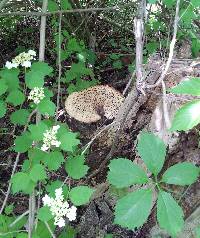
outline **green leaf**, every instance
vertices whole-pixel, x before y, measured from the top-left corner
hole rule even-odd
[[[46,172],[44,166],[40,165],[41,164],[38,164],[34,165],[30,172],[30,177],[32,181],[37,182],[43,180],[47,178]]]
[[[63,156],[61,152],[55,151],[54,152],[46,153],[45,157],[43,159],[44,164],[49,167],[47,168],[52,171],[52,170],[56,170],[60,168],[61,164],[65,161]]]
[[[4,82],[6,81],[0,80],[0,96],[5,93],[8,88],[7,84]]]
[[[85,159],[83,155],[79,155],[81,156],[73,157],[68,158],[66,162],[65,169],[69,176],[74,179],[78,179],[82,178],[86,175],[89,168],[88,166],[83,163],[85,163]]]
[[[11,204],[7,206],[6,206],[4,211],[6,215],[9,215],[13,212],[14,206],[15,205]]]
[[[195,230],[195,236],[196,234],[195,238],[200,238],[200,226],[198,226]]]
[[[59,6],[58,5],[55,1],[51,0],[49,0],[48,3],[48,11],[50,11],[50,12],[59,10]]]
[[[46,63],[41,61],[37,61],[39,62],[34,62],[31,67],[31,71],[34,71],[41,75],[43,77],[50,75],[53,71],[53,68]]]
[[[47,129],[48,131],[48,126],[42,121],[40,121],[36,126],[35,124],[29,125],[29,130],[31,133],[31,138],[35,141],[40,141],[42,140],[44,136],[43,137],[43,132],[44,134]]]
[[[2,118],[6,113],[7,108],[6,107],[6,103],[4,101],[0,100],[0,118]]]
[[[61,7],[61,9],[64,10],[72,9],[71,5],[68,0],[62,0],[60,1]]]
[[[22,192],[30,194],[33,190],[35,184],[31,180],[28,175],[27,173],[19,172],[15,174],[14,175],[11,180],[12,185],[12,189],[13,193],[16,193],[22,191]]]
[[[194,101],[185,104],[177,111],[174,118],[172,122],[172,127],[171,125],[170,131],[186,131],[191,129],[200,123],[200,100],[192,100]]]
[[[51,116],[54,116],[55,111],[56,107],[54,103],[48,99],[46,99],[46,98],[42,100],[38,105],[38,109],[40,112],[40,113],[44,115],[47,114]]]
[[[113,68],[116,69],[121,69],[123,66],[121,61],[120,60],[116,60],[118,61],[113,62]]]
[[[134,184],[142,184],[147,182],[148,180],[148,178],[144,171],[137,165],[135,164],[131,161],[127,159],[120,158],[118,159],[113,159],[110,164],[109,167],[110,170],[108,174],[108,179],[111,184],[118,188],[121,188],[128,187]]]
[[[166,192],[163,191],[159,192],[157,204],[157,217],[160,227],[164,229],[168,232],[169,232],[172,237],[174,237],[182,230],[184,223],[183,216],[184,216],[183,212],[181,208],[171,195],[172,194],[170,194]]]
[[[31,89],[33,89],[35,87],[43,87],[44,83],[44,77],[50,75],[50,74],[53,70],[47,63],[43,62],[39,61],[41,62],[34,62],[32,65],[31,70],[26,73],[25,78],[26,85]]]
[[[8,90],[11,91],[15,90],[19,88],[19,81],[18,76],[20,71],[18,70],[20,69],[16,69],[12,68],[14,69],[4,69],[0,71],[0,75],[2,79],[2,81],[4,81],[8,87]]]
[[[36,227],[34,227],[33,231],[32,238],[52,238],[52,237],[44,222],[42,222],[39,220]],[[52,232],[54,232],[55,228],[55,227],[53,219],[49,221],[48,220],[48,224]]]
[[[31,162],[31,164],[38,164],[42,161],[46,154],[47,153],[35,147],[30,149],[29,149],[28,153],[28,157]]]
[[[32,71],[28,71],[25,76],[25,82],[27,86],[29,89],[33,89],[35,87],[43,87],[44,83],[44,76],[41,75],[37,73],[37,70],[36,72],[31,70]]]
[[[76,238],[77,236],[77,231],[72,227],[68,225],[64,231],[60,234],[58,238]]]
[[[198,0],[191,0],[191,4],[195,7],[200,7],[200,1]]]
[[[136,228],[138,228],[144,224],[148,217],[150,213],[152,205],[152,191],[150,190],[146,190],[143,189],[130,193],[124,197],[118,200],[115,210],[115,218],[114,223],[127,228],[133,230]]]
[[[68,187],[64,184],[63,186],[63,182],[59,180],[57,180],[52,182],[46,186],[46,190],[49,194],[49,196],[55,198],[55,190],[61,187],[62,187],[64,197],[67,199],[68,198],[68,194],[69,192]]]
[[[24,109],[20,109],[16,111],[11,114],[10,119],[13,124],[26,125],[28,120],[29,114],[30,114],[28,110]]]
[[[15,106],[20,105],[25,101],[25,97],[23,93],[19,90],[13,90],[15,91],[11,91],[6,99],[7,102],[13,104]]]
[[[166,152],[166,147],[162,140],[158,137],[157,138],[154,134],[142,132],[139,137],[139,141],[137,147],[139,154],[143,160],[149,170],[155,175],[157,175],[161,170],[163,166],[165,160]]]
[[[30,137],[30,133],[26,132],[24,133],[20,136],[17,137],[14,142],[15,143],[14,150],[17,152],[23,153],[27,151],[31,146],[32,145],[32,141]]]
[[[154,4],[158,1],[156,0],[148,0],[148,3],[153,4]]]
[[[73,152],[75,147],[79,144],[80,144],[80,140],[75,137],[77,137],[77,133],[69,132],[67,133],[62,135],[59,139],[59,140],[61,143],[60,148],[64,150],[65,151],[69,152]]]
[[[86,186],[78,186],[76,187],[71,189],[70,194],[69,192],[69,197],[72,203],[76,206],[84,205],[84,204],[88,203],[94,191],[94,189],[92,189]]]
[[[46,222],[52,219],[53,217],[53,216],[48,207],[46,206],[42,207],[41,207],[38,212],[38,219],[44,222]]]
[[[193,183],[197,180],[200,171],[198,167],[197,167],[191,163],[187,162],[182,162],[184,163],[179,163],[167,169],[167,171],[163,174],[162,179],[161,181],[169,184],[182,185],[182,186],[187,185],[189,185]]]
[[[196,78],[198,77],[194,78],[189,79],[191,80],[187,80],[183,81],[176,86],[170,89],[169,92],[173,93],[182,94],[186,94],[196,96],[200,96],[200,78]]]

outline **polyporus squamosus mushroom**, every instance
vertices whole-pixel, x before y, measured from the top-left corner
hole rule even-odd
[[[113,119],[116,115],[120,107],[124,100],[124,98],[122,94],[113,88],[107,85],[101,85],[97,86],[94,86],[79,92],[75,92],[69,95],[65,102],[65,108],[68,114],[72,117],[81,122],[88,123],[96,122],[101,119],[102,116],[104,116],[108,119]]]

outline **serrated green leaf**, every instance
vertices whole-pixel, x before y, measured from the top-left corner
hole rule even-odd
[[[44,222],[46,222],[52,219],[53,217],[53,216],[48,207],[46,206],[42,207],[41,207],[38,212],[38,219]]]
[[[37,61],[39,62],[34,62],[31,67],[31,70],[36,72],[36,71],[41,75],[44,77],[45,76],[47,76],[51,74],[53,70],[53,68],[46,63],[41,61]]]
[[[13,90],[15,91],[11,91],[6,99],[7,102],[13,104],[15,106],[20,105],[25,101],[25,97],[23,93],[19,90]]]
[[[32,141],[30,137],[30,133],[26,132],[24,133],[20,136],[17,137],[14,142],[15,143],[14,150],[17,152],[23,153],[27,151],[31,146],[32,145]]]
[[[26,85],[31,89],[33,89],[35,87],[43,87],[44,83],[44,77],[50,75],[50,74],[53,70],[47,63],[43,62],[39,61],[41,62],[34,62],[32,65],[31,70],[26,73],[25,78]]]
[[[88,203],[94,191],[94,189],[92,189],[87,186],[78,186],[76,187],[71,189],[70,194],[69,192],[69,197],[72,203],[76,206],[80,206]]]
[[[119,158],[117,159],[113,159],[110,164],[109,167],[110,171],[108,173],[108,181],[117,188],[121,188],[128,187],[134,184],[142,184],[147,182],[148,180],[148,178],[144,171],[137,165],[135,164],[131,161],[127,159]]]
[[[54,103],[48,99],[47,100],[46,98],[42,100],[38,105],[38,109],[42,115],[49,114],[47,115],[54,116],[55,111],[56,107]]]
[[[31,180],[35,182],[37,182],[43,180],[47,178],[46,172],[44,166],[40,165],[41,164],[36,164],[36,166],[35,164],[31,170],[29,175]]]
[[[6,103],[4,101],[0,100],[0,118],[2,118],[6,113],[7,108],[6,107]]]
[[[114,219],[115,224],[121,225],[123,227],[133,230],[136,228],[138,228],[144,224],[148,217],[150,213],[152,205],[152,191],[150,190],[146,190],[143,189],[130,193],[124,197],[118,200],[118,201],[115,208],[115,221]]]
[[[79,144],[80,144],[80,140],[76,138],[77,136],[77,134],[72,132],[67,132],[69,133],[64,134],[61,136],[60,136],[59,140],[61,143],[60,148],[64,150],[65,151],[69,152],[73,152],[75,147]]]
[[[140,134],[138,143],[137,148],[139,154],[143,160],[149,170],[155,175],[157,175],[161,170],[163,166],[165,160],[166,152],[166,147],[162,140],[158,137],[157,137],[153,134],[144,132]]]
[[[2,79],[1,81],[4,81],[8,87],[8,90],[11,91],[15,90],[19,88],[19,81],[18,76],[20,71],[18,70],[20,69],[16,69],[12,68],[14,69],[4,69],[0,71],[0,75]]]
[[[30,133],[31,131],[31,137],[34,141],[38,141],[42,140],[44,136],[43,137],[43,132],[44,134],[47,129],[48,131],[48,126],[42,121],[40,121],[37,125],[33,124],[28,126]]]
[[[61,164],[65,161],[63,156],[61,152],[55,151],[54,152],[46,153],[45,157],[43,159],[44,164],[47,166],[49,170],[56,170],[60,168]]]
[[[16,193],[22,191],[22,192],[30,194],[32,192],[35,185],[33,181],[32,182],[27,173],[19,172],[17,173],[12,177],[11,181],[12,185],[12,189],[13,193]]]
[[[71,157],[67,159],[65,166],[65,169],[69,176],[74,179],[78,179],[82,178],[86,175],[89,168],[88,166],[83,163],[85,163],[85,159],[83,155],[82,155],[75,157]]]
[[[176,113],[174,118],[172,122],[172,127],[171,125],[170,131],[186,131],[191,129],[200,123],[200,100],[194,100],[194,101],[184,104]]]
[[[0,96],[5,93],[8,88],[7,84],[4,82],[6,81],[0,80]]]
[[[32,164],[37,164],[41,162],[46,155],[46,152],[43,151],[35,147],[36,148],[32,148],[28,150],[28,157]]]
[[[24,109],[20,109],[16,111],[11,114],[10,119],[13,124],[26,125],[28,120],[29,114],[30,114],[28,110]]]
[[[113,68],[116,69],[121,69],[123,66],[121,61],[120,60],[116,60],[118,61],[113,62]]]
[[[28,71],[25,76],[25,82],[27,86],[29,89],[33,89],[35,87],[43,87],[44,83],[44,76],[37,73],[39,72],[35,71],[31,71],[33,70],[29,71]]]
[[[169,184],[182,185],[182,186],[187,185],[189,185],[193,183],[197,180],[200,171],[198,167],[197,167],[191,163],[187,162],[182,162],[184,163],[179,163],[174,165],[167,169],[163,175],[161,181]]]
[[[176,86],[170,89],[169,92],[180,94],[186,94],[196,96],[200,96],[200,78],[199,78],[195,77],[197,78],[192,78],[189,80],[187,80],[183,81]]]
[[[161,228],[165,229],[172,237],[176,237],[177,235],[182,229],[184,225],[184,223],[183,216],[184,216],[183,212],[181,208],[171,195],[172,194],[170,194],[166,192],[163,191],[159,192],[157,203],[157,219]]]

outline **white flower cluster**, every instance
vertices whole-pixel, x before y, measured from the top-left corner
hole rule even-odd
[[[44,206],[48,206],[49,207],[51,212],[54,217],[54,224],[59,226],[60,227],[66,226],[65,225],[65,221],[63,217],[66,217],[70,220],[68,221],[72,221],[76,219],[76,214],[77,208],[74,206],[69,207],[69,203],[66,201],[64,201],[64,198],[62,188],[60,188],[55,190],[55,199],[50,197],[47,195],[45,195],[42,199]]]
[[[36,87],[32,89],[29,94],[28,99],[29,100],[34,100],[32,101],[36,104],[39,104],[41,100],[45,97],[44,92],[44,88],[43,88]]]
[[[36,56],[36,52],[33,50],[29,50],[27,53],[23,52],[21,53],[13,59],[12,58],[12,62],[7,61],[5,67],[9,69],[13,68],[17,68],[20,65],[27,68],[31,67],[31,60],[32,60],[36,59],[33,57]]]
[[[46,132],[42,135],[44,136],[43,140],[43,144],[41,148],[41,150],[46,151],[52,146],[59,147],[61,143],[62,142],[58,141],[56,136],[57,132],[60,127],[59,125],[55,125],[57,126],[53,126],[50,130],[46,130]]]

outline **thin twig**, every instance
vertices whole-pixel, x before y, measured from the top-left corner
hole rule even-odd
[[[25,216],[28,214],[29,214],[29,210],[28,210],[22,214],[19,216],[18,216],[16,220],[12,222],[9,226],[11,228]]]
[[[52,231],[48,223],[46,222],[44,222],[48,230],[52,237],[52,238],[56,238],[56,237]]]
[[[61,58],[61,39],[62,23],[62,14],[60,14],[59,17],[59,24],[58,39],[58,66],[59,70],[58,77],[58,81],[57,96],[57,102],[56,115],[55,119],[57,122],[58,118],[58,114],[60,102],[61,84],[60,86],[61,76],[62,71]]]
[[[89,12],[106,11],[117,11],[121,9],[126,8],[133,6],[135,6],[135,2],[133,3],[132,1],[132,3],[120,5],[116,5],[112,7],[93,8],[81,9],[64,10],[48,12],[44,13],[45,12],[22,12],[18,11],[16,12],[2,13],[1,12],[0,17],[9,16],[39,16],[37,17],[45,16],[56,15],[63,14],[76,13]]]
[[[162,95],[163,109],[164,121],[167,129],[169,129],[171,126],[171,124],[169,116],[168,108],[167,103],[166,88],[164,81],[162,81],[162,87],[163,97]]]
[[[169,54],[167,62],[165,68],[162,72],[160,77],[157,82],[153,85],[147,85],[146,87],[147,89],[154,88],[161,84],[165,77],[170,67],[173,57],[174,51],[176,40],[177,32],[178,30],[179,16],[180,0],[177,0],[176,8],[176,12],[174,22],[174,29],[172,41],[171,40]]]

